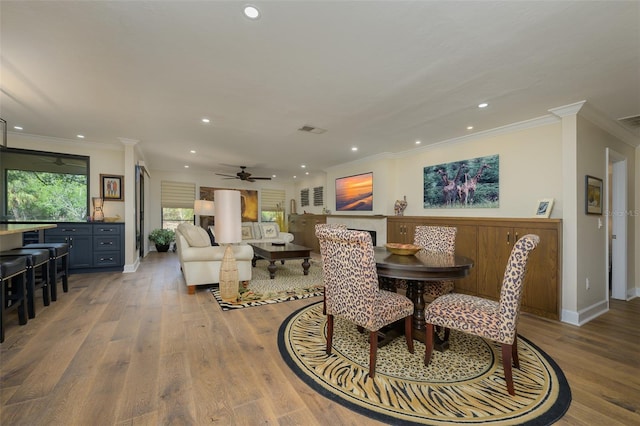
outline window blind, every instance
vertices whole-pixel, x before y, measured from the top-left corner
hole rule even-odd
[[[271,189],[262,189],[260,197],[261,203],[261,210],[266,211],[277,211],[279,204],[281,209],[284,209],[285,194],[285,190]]]
[[[301,206],[309,206],[309,190],[307,187],[306,189],[302,189],[300,192],[301,202]]]
[[[323,191],[323,187],[322,186],[320,187],[314,187],[313,190],[313,205],[316,206],[323,206],[324,204]]]
[[[161,206],[169,208],[193,208],[195,199],[195,183],[166,181],[161,181]]]

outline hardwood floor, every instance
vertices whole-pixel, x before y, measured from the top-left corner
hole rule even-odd
[[[380,424],[329,401],[300,381],[281,360],[276,341],[278,327],[291,312],[310,303],[309,299],[223,313],[206,288],[199,288],[195,295],[188,295],[174,253],[152,253],[143,260],[138,271],[132,274],[110,273],[71,275],[69,293],[63,293],[48,308],[37,302],[37,317],[20,327],[15,314],[9,314],[5,342],[0,345],[0,425],[198,425],[211,424],[234,425],[347,425]],[[519,332],[552,356],[565,372],[572,390],[573,403],[559,425],[640,425],[640,297],[629,302],[611,301],[612,310],[580,328],[524,314],[521,318]]]

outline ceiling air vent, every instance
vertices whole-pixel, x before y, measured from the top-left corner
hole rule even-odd
[[[640,129],[640,115],[635,115],[637,116],[632,116],[618,119],[619,122],[623,125],[632,129]]]
[[[312,133],[317,134],[321,134],[326,132],[327,130],[308,125],[305,125],[300,128],[297,130],[304,132]]]

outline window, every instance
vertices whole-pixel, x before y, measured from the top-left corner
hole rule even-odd
[[[161,188],[162,224],[162,229],[168,229],[175,230],[179,224],[186,222],[193,223],[194,217],[193,209],[195,198],[195,183],[165,181],[161,181]]]
[[[323,187],[322,186],[320,187],[314,187],[313,190],[313,205],[316,206],[323,206],[324,204],[323,191]]]
[[[261,222],[277,222],[281,230],[285,231],[285,220],[284,207],[285,191],[283,190],[267,189],[262,189],[260,194],[261,210]]]
[[[9,222],[35,222],[84,221],[90,213],[89,206],[89,157],[11,148],[1,148],[0,153],[2,158],[0,178],[2,190],[2,220]]]

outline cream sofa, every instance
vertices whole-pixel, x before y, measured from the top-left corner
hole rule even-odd
[[[212,246],[208,233],[202,228],[189,223],[182,223],[176,230],[176,246],[181,268],[189,294],[195,294],[195,285],[219,283],[220,270],[225,249],[223,246]],[[253,257],[253,248],[247,244],[231,245],[237,265],[239,282],[246,282],[252,279],[252,268],[251,261]]]
[[[242,239],[243,243],[259,243],[263,242],[272,243],[289,243],[293,242],[294,236],[292,233],[285,232],[281,232],[279,226],[276,222],[242,222]]]

